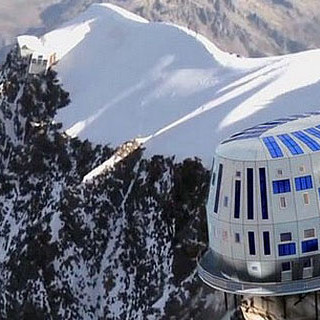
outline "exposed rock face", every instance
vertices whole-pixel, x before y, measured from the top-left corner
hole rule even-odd
[[[206,36],[224,50],[246,56],[263,56],[285,54],[320,47],[320,3],[313,0],[300,1],[286,0],[179,0],[109,0],[113,3],[119,5],[152,21],[159,21],[170,22],[188,27]],[[47,9],[43,15],[43,20],[52,26],[59,13],[59,19],[65,20],[77,14],[94,1],[90,0],[83,0],[76,3],[71,0],[63,0],[62,2]]]
[[[121,1],[117,0],[110,0],[115,3],[130,9],[153,21],[164,21],[184,25],[205,35],[221,48],[226,51],[230,51],[247,56],[265,56],[289,53],[320,47],[320,36],[318,31],[320,27],[320,3],[310,0],[300,2],[289,0],[206,0],[195,1],[187,0],[150,0],[146,1],[138,0]]]
[[[174,163],[173,159],[156,156],[149,160],[143,159],[143,150],[137,149],[112,171],[99,176],[91,185],[81,184],[83,176],[110,156],[114,151],[105,146],[92,146],[90,142],[72,139],[61,132],[61,125],[52,121],[57,109],[66,106],[69,101],[68,94],[60,86],[54,72],[50,71],[45,75],[26,76],[27,62],[19,59],[14,50],[9,55],[0,75],[0,83],[3,89],[0,101],[0,271],[0,319],[211,319],[213,315],[218,317],[223,307],[219,300],[220,294],[207,289],[195,275],[196,257],[207,241],[204,206],[209,175],[198,160],[186,160],[181,164]]]

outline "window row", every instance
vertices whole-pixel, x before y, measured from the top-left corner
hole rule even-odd
[[[254,220],[254,168],[247,168],[246,173],[247,174],[246,181],[247,218],[249,220]],[[267,179],[266,174],[266,168],[259,168],[259,183],[260,195],[261,215],[264,220],[269,218],[268,211]],[[237,178],[234,182],[234,200],[233,215],[235,219],[240,219],[241,207],[241,190],[242,184],[241,180]],[[282,194],[291,192],[290,179],[273,180],[272,182],[273,194]],[[313,184],[311,175],[299,177],[294,178],[296,191],[301,191],[311,189],[313,188]],[[215,193],[214,208],[214,213],[218,213],[219,207],[223,169],[223,165],[219,163],[219,167],[217,177],[217,184]],[[279,198],[280,209],[287,208],[287,199],[283,196]],[[308,193],[304,193],[303,198],[304,204],[308,205],[310,201]],[[229,207],[229,197],[224,195],[223,202],[223,207]],[[213,171],[212,178],[212,185],[214,186],[216,178],[216,173]],[[320,189],[318,189],[319,193],[320,198]],[[237,177],[242,175],[238,174]]]
[[[291,261],[281,262],[281,271],[283,272],[287,272],[292,270],[292,263]],[[304,269],[311,268],[313,267],[313,263],[312,258],[308,257],[307,257],[303,259],[303,261],[302,265]]]
[[[280,239],[281,243],[278,246],[278,255],[281,256],[296,255],[296,242],[292,242],[292,236],[291,232],[280,233]],[[302,253],[307,253],[311,252],[318,251],[318,239],[314,238],[315,234],[315,229],[307,229],[303,231],[305,240],[301,241],[301,249]],[[263,251],[264,255],[271,255],[270,237],[270,233],[268,231],[264,231],[262,235],[263,237]],[[253,231],[249,231],[248,233],[249,255],[256,255],[255,235]],[[235,242],[240,244],[240,234],[235,232]],[[310,237],[311,239],[305,239]]]
[[[273,193],[273,194],[277,194],[291,192],[290,179],[284,179],[280,180],[276,180],[272,181]],[[313,188],[312,178],[311,175],[306,175],[308,176],[297,177],[294,179],[296,192],[297,191],[307,190]]]
[[[285,196],[281,196],[280,198],[279,196],[279,203],[280,209],[284,209],[288,207],[288,205],[287,198]],[[310,203],[310,198],[308,193],[304,193],[302,194],[303,202],[305,205],[309,205]]]
[[[301,130],[293,132],[289,134],[283,134],[277,135],[277,137],[285,147],[289,150],[292,155],[299,155],[304,153],[302,149],[299,145],[294,139],[295,138],[299,140],[299,142],[305,145],[312,151],[320,151],[320,143],[308,135],[308,134],[312,135],[320,139],[320,131],[315,128],[309,128],[304,130],[305,132],[301,131]],[[283,157],[283,153],[276,139],[272,135],[267,137],[263,137],[262,139],[269,153],[272,158],[279,158]]]
[[[296,253],[296,243],[294,242],[289,242],[291,243],[279,244],[278,245],[278,255],[281,256],[295,255]],[[318,239],[316,238],[317,239],[313,239],[301,241],[301,249],[302,253],[307,253],[311,252],[318,251]]]

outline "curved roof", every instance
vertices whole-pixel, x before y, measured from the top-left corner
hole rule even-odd
[[[306,113],[308,114],[295,115],[260,124],[256,126],[246,129],[233,135],[221,143],[215,152],[220,156],[234,160],[251,161],[274,160],[283,158],[296,157],[320,151],[320,112]]]

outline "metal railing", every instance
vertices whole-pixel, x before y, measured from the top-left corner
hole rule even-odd
[[[320,289],[320,277],[308,278],[309,279],[294,280],[286,282],[250,282],[227,278],[223,277],[223,275],[215,274],[205,269],[205,268],[201,263],[201,257],[198,261],[197,266],[198,275],[205,283],[214,288],[222,291],[241,295],[246,294],[260,296],[278,296],[296,294],[304,293],[309,292],[316,291]]]

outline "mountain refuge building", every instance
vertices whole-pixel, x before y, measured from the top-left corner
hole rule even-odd
[[[46,47],[40,39],[34,36],[24,35],[18,37],[17,40],[19,51],[20,56],[23,58],[29,59],[29,66],[28,73],[33,74],[46,73],[49,67],[50,67],[57,62],[57,58],[56,53],[53,49]]]
[[[277,296],[298,295],[320,290],[320,249],[319,245],[320,229],[320,113],[313,113],[294,116],[264,123],[235,134],[223,142],[217,147],[213,165],[207,204],[207,217],[209,244],[207,251],[198,259],[198,274],[206,284],[221,291],[238,295],[263,296]]]

